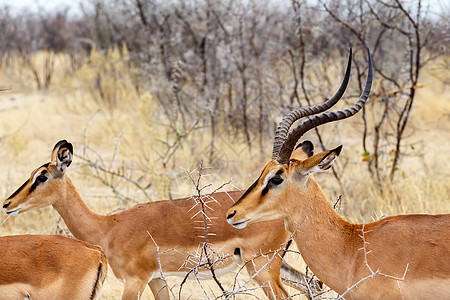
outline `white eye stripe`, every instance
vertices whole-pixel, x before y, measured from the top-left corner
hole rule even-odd
[[[267,185],[270,180],[271,179],[275,176],[278,171],[279,170],[275,170],[266,175],[263,186],[262,185],[262,189],[266,188]]]
[[[32,184],[34,184],[37,178],[37,177],[41,175],[41,172],[37,172],[33,177]]]
[[[42,175],[43,176],[45,176],[45,172],[44,174],[41,170],[40,172],[37,172],[33,177],[32,184],[34,184],[37,178],[38,177]]]

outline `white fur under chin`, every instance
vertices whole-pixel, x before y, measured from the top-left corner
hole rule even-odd
[[[19,213],[21,209],[22,208],[15,209],[17,210],[10,211],[8,212],[6,208],[3,208],[3,209],[7,215],[8,214],[10,216],[17,216]]]
[[[228,220],[228,224],[229,223],[234,227],[238,229],[242,229],[246,227],[247,225],[247,221],[236,223],[231,222],[233,221]]]

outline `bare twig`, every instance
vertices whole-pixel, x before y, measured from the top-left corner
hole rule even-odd
[[[199,226],[199,229],[203,229],[205,235],[201,236],[204,240],[196,254],[190,254],[186,260],[184,266],[186,266],[188,262],[196,261],[196,265],[187,273],[182,282],[179,291],[180,298],[181,296],[182,287],[191,273],[195,274],[198,280],[198,273],[201,268],[205,268],[211,272],[212,278],[223,293],[225,293],[225,289],[222,284],[216,276],[215,267],[216,264],[221,264],[232,256],[223,257],[211,247],[208,236],[215,235],[211,230],[212,225],[210,216],[208,217],[207,211],[212,209],[209,205],[209,203],[217,202],[214,198],[214,193],[220,190],[230,183],[232,181],[225,182],[208,195],[204,195],[203,191],[207,188],[211,187],[211,184],[202,185],[201,181],[205,167],[200,163],[199,167],[195,170],[191,172],[184,170],[194,187],[196,193],[192,197],[195,203],[193,207],[188,211],[193,211],[196,207],[199,210],[191,217],[193,218],[198,215],[201,215],[203,224],[203,228]],[[196,177],[193,176],[194,173],[198,173]]]
[[[165,283],[172,295],[174,299],[177,299],[175,294],[172,289],[173,288],[169,288],[169,285],[164,275],[162,268],[161,262],[160,255],[165,253],[167,252],[174,251],[174,249],[169,249],[162,252],[161,253],[160,248],[150,233],[150,232],[147,231],[147,233],[153,242],[156,248],[158,265],[159,268],[158,268],[160,275],[161,278]],[[157,296],[156,294],[155,297]]]

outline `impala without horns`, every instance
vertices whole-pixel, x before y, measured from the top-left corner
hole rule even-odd
[[[8,215],[16,215],[32,209],[52,206],[58,212],[73,235],[77,238],[102,247],[116,277],[125,281],[125,286],[122,299],[137,299],[148,283],[156,299],[169,299],[169,291],[159,269],[166,275],[175,275],[183,277],[197,264],[185,260],[191,255],[195,255],[205,241],[202,214],[197,214],[195,198],[189,198],[166,201],[159,201],[139,204],[125,211],[110,215],[99,215],[90,210],[80,196],[65,170],[72,164],[73,145],[64,140],[56,144],[51,155],[51,161],[34,170],[28,180],[4,202],[3,209]],[[278,220],[256,224],[243,231],[234,228],[228,224],[223,216],[229,206],[242,196],[243,191],[205,195],[205,201],[209,201],[207,214],[211,222],[209,230],[208,241],[223,259],[214,264],[215,274],[219,276],[237,269],[241,263],[246,262],[247,271],[262,288],[269,298],[281,299],[288,296],[280,278],[280,268],[282,260],[277,250],[284,247],[290,236],[284,228],[282,220]],[[203,267],[200,278],[211,278],[212,273]],[[306,283],[304,275],[298,272],[296,281]]]
[[[322,113],[334,105],[344,93],[347,84],[341,86],[336,96],[319,105],[297,109],[287,114],[279,124],[274,141],[272,159],[263,168],[259,177],[240,199],[227,211],[228,222],[238,228],[243,228],[252,223],[280,218],[284,219],[286,229],[294,234],[294,239],[305,262],[320,280],[347,299],[450,299],[450,214],[434,215],[419,214],[391,216],[372,223],[362,224],[351,224],[337,214],[312,175],[330,168],[341,152],[342,146],[313,155],[313,144],[306,140],[295,149],[295,145],[304,133],[320,125],[350,117],[360,110],[368,98],[372,81],[372,59],[368,51],[369,59],[368,75],[364,89],[358,101],[350,108],[336,112]],[[289,131],[295,121],[307,116],[311,118],[302,121]],[[345,75],[344,82],[348,82],[349,67]],[[349,65],[351,61],[351,49],[350,51]]]

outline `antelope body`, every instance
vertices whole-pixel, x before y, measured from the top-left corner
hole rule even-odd
[[[306,131],[322,124],[350,117],[361,109],[368,97],[372,79],[372,64],[369,52],[369,67],[368,76],[363,93],[355,105],[348,109],[314,116],[302,122],[289,132],[289,129],[296,120],[303,117],[316,114],[328,109],[339,100],[334,97],[321,105],[298,109],[286,115],[279,125],[275,139],[272,159],[263,167],[260,177],[228,211],[227,216],[229,223],[239,228],[243,228],[248,224],[280,218],[284,219],[286,229],[294,234],[294,239],[305,262],[320,280],[347,299],[450,299],[450,214],[434,215],[401,215],[384,218],[376,222],[365,224],[351,224],[337,214],[314,178],[313,173],[329,169],[340,153],[342,146],[313,155],[313,144],[308,141],[302,142],[294,152],[294,145]],[[351,53],[344,82],[348,81]],[[343,95],[346,83],[339,88]]]
[[[0,298],[11,300],[27,299],[36,300],[57,300],[61,299],[90,300],[97,298],[107,273],[107,260],[100,247],[91,245],[85,242],[66,237],[53,235],[18,235],[0,237],[0,252],[2,256],[0,263]]]
[[[53,149],[51,162],[34,170],[25,184],[6,200],[3,207],[6,213],[14,215],[32,209],[51,205],[60,214],[68,228],[76,238],[101,246],[116,277],[125,281],[125,288],[121,299],[136,299],[148,283],[156,299],[169,299],[169,292],[159,270],[160,265],[164,274],[184,276],[195,264],[186,260],[191,255],[195,255],[205,241],[205,231],[202,227],[202,214],[197,214],[198,208],[194,208],[196,201],[191,198],[167,201],[159,201],[136,205],[128,210],[112,215],[99,215],[90,210],[83,201],[66,172],[67,167],[72,163],[72,144],[62,140]],[[242,231],[231,227],[223,217],[228,207],[243,194],[242,192],[214,193],[215,201],[211,201],[206,212],[212,223],[209,230],[213,235],[208,235],[208,242],[212,244],[217,253],[227,258],[213,266],[217,274],[228,272],[243,261],[254,260],[246,265],[247,270],[263,288],[268,297],[278,299],[288,296],[280,280],[281,257],[273,252],[284,246],[290,235],[284,228],[282,219],[253,225]],[[265,266],[268,262],[268,258],[275,255],[269,267]],[[208,270],[202,275],[212,275]],[[268,257],[260,255],[271,252]]]

